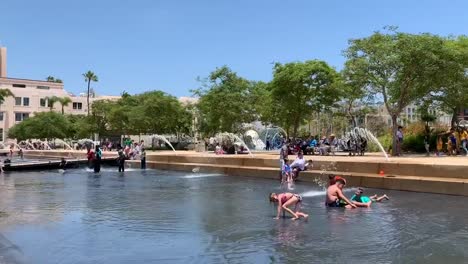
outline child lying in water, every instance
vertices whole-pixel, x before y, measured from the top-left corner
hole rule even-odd
[[[376,194],[372,196],[368,197],[369,196],[363,196],[364,189],[360,187],[351,198],[352,203],[359,207],[370,207],[373,201],[374,202],[380,202],[385,199],[389,201],[389,197],[385,194],[381,196],[379,196]]]

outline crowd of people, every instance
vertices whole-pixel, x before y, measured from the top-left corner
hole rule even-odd
[[[117,158],[118,168],[119,172],[125,172],[125,160],[135,160],[139,159],[140,163],[141,169],[146,169],[146,155],[145,144],[143,140],[139,142],[135,142],[134,140],[125,140],[123,148],[119,143],[116,147],[117,151]],[[94,172],[99,172],[103,153],[103,150],[100,145],[96,145],[94,150],[89,147],[87,153],[88,164],[89,168],[94,169]],[[106,148],[107,151],[111,151],[113,147],[108,144]]]
[[[452,156],[461,155],[468,156],[468,131],[466,128],[456,129],[452,129],[447,133],[438,134],[437,138],[436,155],[441,156],[444,152],[444,145],[447,147],[445,148],[447,156]]]

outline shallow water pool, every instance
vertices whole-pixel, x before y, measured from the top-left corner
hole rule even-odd
[[[134,170],[120,174],[113,168],[104,168],[99,175],[84,169],[69,170],[65,172],[23,172],[6,174],[0,177],[0,233],[21,250],[28,263],[466,263],[468,243],[468,197],[463,197],[380,190],[365,190],[369,193],[387,193],[392,200],[383,203],[375,204],[369,209],[350,210],[325,208],[320,187],[311,184],[297,183],[295,192],[308,194],[304,198],[304,211],[310,214],[309,221],[274,220],[275,208],[267,200],[268,192],[280,192],[278,184],[271,180],[224,176],[217,174],[187,173],[150,170],[146,171]]]

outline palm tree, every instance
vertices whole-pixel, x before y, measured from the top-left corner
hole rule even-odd
[[[54,104],[60,100],[60,98],[56,96],[50,96],[52,97],[48,97],[44,98],[47,99],[49,108],[50,108],[50,111],[53,111]]]
[[[85,78],[85,82],[89,83],[88,84],[87,87],[87,113],[89,117],[90,109],[89,99],[90,97],[90,86],[91,82],[98,82],[98,77],[94,72],[90,71],[87,72],[83,74],[83,76]]]
[[[63,98],[58,98],[58,102],[59,101],[61,105],[62,115],[64,115],[64,107],[69,105],[72,101],[71,98],[67,97],[61,97]]]
[[[14,97],[14,94],[10,91],[12,90],[6,89],[0,89],[0,104],[2,104],[8,96],[9,97]]]

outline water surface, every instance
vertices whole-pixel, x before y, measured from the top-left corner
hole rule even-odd
[[[275,208],[267,201],[268,192],[280,190],[275,181],[242,177],[232,177],[213,174],[133,170],[120,175],[114,168],[105,168],[99,176],[85,169],[68,170],[64,174],[57,172],[16,172],[0,176],[0,233],[20,249],[29,263],[467,263],[468,233],[468,197],[463,197],[380,190],[367,190],[371,193],[387,193],[392,199],[387,202],[373,205],[371,209],[344,210],[340,209],[328,209],[323,206],[323,196],[316,192],[321,189],[316,185],[301,183],[296,185],[296,192],[311,194],[304,198],[304,210],[311,215],[309,221],[274,220]]]

